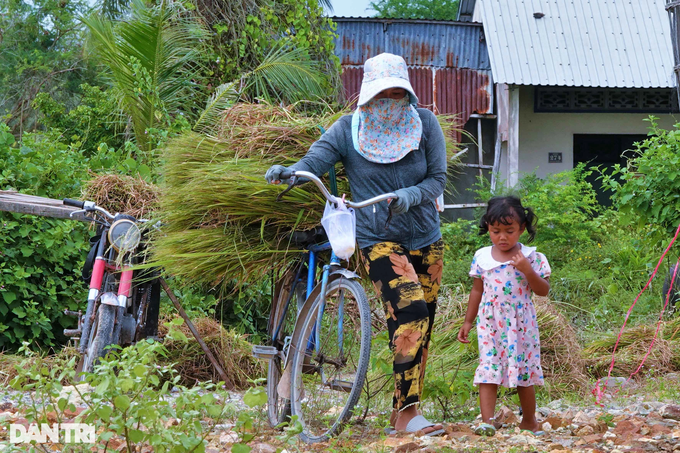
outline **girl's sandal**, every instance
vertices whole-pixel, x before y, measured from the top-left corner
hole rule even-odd
[[[474,431],[475,434],[481,436],[487,436],[491,437],[495,435],[496,433],[496,429],[493,425],[486,423],[482,423],[476,427]]]

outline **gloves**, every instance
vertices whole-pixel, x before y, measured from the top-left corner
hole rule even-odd
[[[288,178],[282,179],[281,174],[285,172],[290,172],[289,168],[279,165],[273,165],[266,171],[265,178],[269,184],[278,183],[288,184],[289,180]]]
[[[399,189],[394,192],[399,198],[392,200],[389,206],[393,213],[399,214],[407,212],[411,207],[419,203],[420,203],[422,196],[418,187],[411,187],[407,188]]]

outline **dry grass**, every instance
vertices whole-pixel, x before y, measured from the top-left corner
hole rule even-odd
[[[154,260],[169,272],[193,283],[232,289],[235,284],[257,281],[273,267],[285,260],[289,248],[288,235],[293,230],[303,230],[318,225],[325,201],[315,186],[307,185],[294,189],[280,202],[274,201],[284,187],[265,184],[263,175],[272,164],[290,165],[298,161],[321,135],[321,127],[328,129],[344,112],[336,112],[315,116],[306,116],[294,110],[263,104],[238,104],[225,112],[215,136],[188,133],[171,141],[164,150],[166,161],[163,171],[165,179],[160,201],[164,224],[163,233],[155,242]],[[444,123],[449,153],[455,152],[454,134],[455,122],[446,117],[439,119]],[[338,174],[339,193],[349,193],[348,184],[341,169]]]
[[[84,198],[92,201],[112,213],[123,213],[131,215],[137,218],[143,218],[149,215],[158,208],[159,189],[154,185],[146,182],[140,177],[134,177],[112,174],[94,174],[93,180],[88,181],[83,191]]]
[[[680,371],[680,317],[660,323],[659,334],[650,352],[650,347],[656,331],[657,325],[641,325],[626,330],[622,335],[616,350],[614,367],[612,371],[613,375],[627,377],[637,369],[649,350],[649,355],[640,371],[639,377],[651,372],[662,372]],[[618,333],[603,337],[590,343],[582,352],[591,375],[595,378],[601,378],[608,374]]]
[[[252,345],[247,341],[245,336],[223,328],[218,321],[210,318],[197,318],[192,321],[198,332],[225,372],[237,389],[242,389],[250,386],[249,380],[266,376],[266,366],[264,362],[253,357],[251,353]],[[185,324],[179,328],[189,338],[188,343],[166,339],[164,345],[168,351],[167,357],[158,357],[165,363],[174,363],[173,367],[181,375],[183,385],[191,386],[198,382],[211,381],[216,382],[220,381],[219,375]],[[158,334],[163,337],[167,332],[167,328],[161,327]]]

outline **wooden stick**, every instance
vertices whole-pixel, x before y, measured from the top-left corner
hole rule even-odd
[[[0,211],[4,211],[58,218],[63,218],[88,222],[92,220],[87,218],[81,213],[73,217],[69,217],[72,212],[79,208],[63,205],[62,200],[53,199],[24,194],[13,191],[0,191]]]
[[[198,332],[186,313],[164,279],[160,278],[160,283],[175,307],[183,319],[203,350],[206,354],[213,365],[224,382],[227,389],[231,390],[235,387],[223,370],[210,350],[200,336]]]

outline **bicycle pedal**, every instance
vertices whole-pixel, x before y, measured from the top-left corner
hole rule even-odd
[[[277,356],[278,352],[277,348],[272,346],[254,345],[252,349],[252,355],[259,359],[270,360],[276,356]]]

